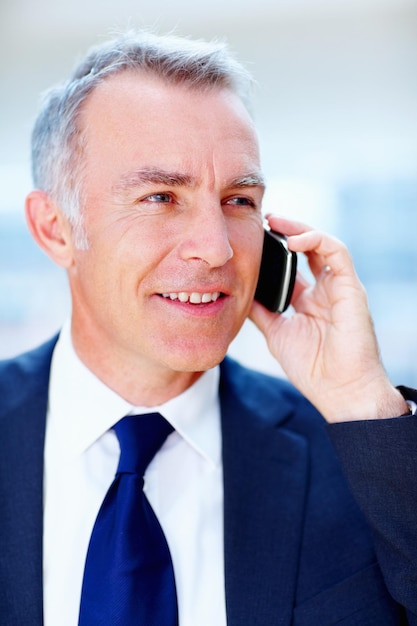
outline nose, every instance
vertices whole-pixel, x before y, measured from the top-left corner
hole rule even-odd
[[[219,207],[212,207],[200,212],[196,212],[192,219],[188,222],[186,229],[186,235],[183,240],[181,246],[181,257],[185,260],[200,260],[205,262],[211,267],[220,267],[226,264],[233,256],[233,250],[230,241],[227,221],[220,205]]]

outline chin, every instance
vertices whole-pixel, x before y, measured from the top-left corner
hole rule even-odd
[[[216,347],[210,346],[206,347],[198,346],[194,346],[186,350],[171,351],[166,363],[172,370],[180,372],[203,372],[216,366],[223,360],[226,354],[229,344],[226,346]]]

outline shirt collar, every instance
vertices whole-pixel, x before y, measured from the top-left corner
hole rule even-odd
[[[157,407],[153,407],[152,410],[160,413],[167,419],[181,437],[189,443],[192,447],[209,461],[216,465],[220,463],[221,457],[220,408],[218,394],[219,379],[220,373],[219,366],[203,373],[201,377],[190,387],[178,396]],[[136,413],[149,412],[149,408],[137,407],[132,412]]]
[[[159,412],[167,419],[183,439],[210,462],[216,465],[220,463],[221,455],[220,410],[218,397],[219,367],[206,371],[191,387],[178,396],[161,405],[154,407],[134,407],[118,395],[97,378],[81,361],[74,350],[71,338],[70,323],[66,322],[61,332],[53,354],[50,379],[47,435],[52,433],[61,449],[63,456],[67,458],[81,454],[125,415],[145,413],[152,411]]]

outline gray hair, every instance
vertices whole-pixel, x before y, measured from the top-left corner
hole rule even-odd
[[[82,210],[82,191],[83,147],[85,139],[79,120],[83,105],[93,90],[110,76],[126,71],[142,71],[155,75],[172,84],[182,84],[194,89],[229,88],[239,96],[249,111],[252,80],[247,70],[233,58],[224,43],[198,41],[172,36],[158,36],[147,32],[138,34],[129,33],[92,48],[78,66],[70,79],[61,85],[53,88],[46,93],[32,133],[32,173],[35,186],[47,192],[61,208],[72,226],[76,247],[86,248],[88,244],[83,227]]]

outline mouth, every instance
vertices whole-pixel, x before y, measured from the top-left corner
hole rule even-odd
[[[208,304],[216,301],[220,298],[224,297],[224,294],[220,292],[208,292],[204,293],[194,292],[174,292],[170,293],[166,293],[158,294],[162,297],[168,299],[172,301],[178,301],[182,303],[187,303],[196,305],[201,304]]]

